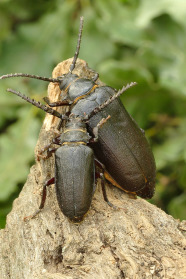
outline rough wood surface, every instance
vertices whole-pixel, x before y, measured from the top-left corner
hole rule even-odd
[[[48,160],[37,162],[31,169],[26,183],[19,197],[14,202],[12,212],[8,215],[6,228],[0,232],[1,245],[0,250],[0,279],[79,279],[83,278],[90,279],[116,279],[123,278],[127,279],[140,278],[186,278],[186,262],[185,251],[186,243],[184,234],[186,230],[186,221],[181,223],[146,201],[142,199],[130,199],[128,195],[114,187],[108,186],[107,190],[110,201],[122,208],[118,211],[109,207],[103,200],[100,186],[98,185],[89,211],[83,222],[77,225],[70,222],[60,211],[55,196],[55,190],[52,185],[49,189],[45,206],[41,213],[35,218],[25,222],[23,218],[33,213],[39,206],[43,182],[54,175],[53,158]],[[36,148],[36,152],[53,138],[57,120],[51,116],[47,115],[44,122]],[[95,75],[83,60],[79,60],[75,72],[88,77]],[[59,64],[53,72],[54,78],[68,71],[70,59]],[[49,98],[54,101],[58,99],[60,92],[57,85],[49,84]]]

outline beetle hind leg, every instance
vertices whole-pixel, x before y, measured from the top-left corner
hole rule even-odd
[[[118,210],[121,209],[110,202],[107,196],[105,184],[105,179],[104,174],[101,173],[100,175],[101,181],[102,191],[104,199],[110,207],[115,208],[113,209]]]
[[[44,206],[46,200],[47,190],[47,186],[49,186],[55,183],[55,179],[54,177],[50,179],[51,180],[46,181],[43,187],[42,194],[42,196],[40,204],[39,209],[37,210],[31,215],[24,217],[24,221],[26,221],[28,219],[32,219],[37,215],[39,214],[41,210]]]
[[[106,180],[104,175],[105,169],[104,165],[97,159],[95,159],[95,161],[96,165],[100,168],[102,172],[100,172],[96,173],[98,178],[101,178],[101,184],[103,196],[104,200],[106,201],[108,205],[116,210],[117,210],[121,209],[110,202],[107,196],[106,190],[105,183]]]

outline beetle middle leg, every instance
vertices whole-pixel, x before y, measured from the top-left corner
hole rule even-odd
[[[58,147],[52,148],[50,148],[52,144],[55,144],[60,145],[60,135],[56,136],[58,137],[53,138],[52,142],[44,147],[43,149],[38,152],[37,157],[39,161],[40,156],[43,159],[48,159],[52,154],[53,153],[58,149]],[[44,206],[46,199],[47,191],[47,187],[55,183],[55,176],[44,183],[42,192],[42,196],[39,208],[36,212],[31,215],[24,218],[24,220],[29,219],[31,219],[35,217],[41,210]],[[47,151],[47,155],[40,155],[46,151]]]
[[[110,207],[113,207],[115,209],[121,209],[111,203],[108,198],[107,195],[105,185],[105,175],[104,177],[105,168],[103,164],[97,159],[95,157],[95,162],[97,166],[101,169],[102,172],[98,173],[97,172],[97,177],[101,178],[101,181],[102,191],[104,199]],[[102,118],[101,120],[93,129],[94,138],[91,138],[89,142],[92,143],[97,141],[98,139],[98,132],[99,130],[110,117],[110,115],[106,118]]]
[[[119,209],[121,209],[110,202],[107,196],[106,190],[105,183],[106,180],[104,175],[105,169],[104,165],[99,161],[100,160],[95,159],[95,162],[98,167],[102,170],[102,172],[96,173],[98,178],[101,178],[101,184],[104,201],[105,200],[109,206],[117,210]]]

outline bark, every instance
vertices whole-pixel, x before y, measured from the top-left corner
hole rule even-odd
[[[61,212],[57,203],[54,186],[49,187],[45,206],[41,213],[33,219],[24,221],[24,217],[34,213],[38,208],[40,201],[43,182],[55,175],[53,157],[47,160],[41,160],[32,167],[26,183],[20,195],[14,202],[12,212],[8,215],[6,228],[0,232],[1,245],[0,252],[0,259],[1,279],[76,279],[83,278],[90,279],[97,278],[109,279],[117,278],[186,278],[186,262],[184,257],[186,222],[180,222],[148,202],[142,199],[132,199],[124,192],[112,186],[107,186],[107,193],[110,201],[122,209],[118,210],[109,207],[103,199],[100,185],[98,184],[90,209],[83,222],[76,224],[71,223]],[[36,148],[36,152],[52,140],[58,120],[51,116],[47,115],[44,122]],[[79,60],[75,72],[83,76],[90,77],[94,75],[83,60]],[[71,59],[61,63],[54,69],[53,76],[56,77],[68,71]],[[49,96],[52,101],[58,100],[60,92],[57,84],[49,84]]]

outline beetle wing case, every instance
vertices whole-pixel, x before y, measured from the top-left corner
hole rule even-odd
[[[95,179],[95,174],[94,157],[92,149],[87,146],[83,145],[77,145],[65,145],[61,147],[56,151],[55,156],[55,185],[57,198],[59,206],[64,214],[67,217],[74,222],[78,222],[82,220],[84,216],[89,209],[94,191]]]

